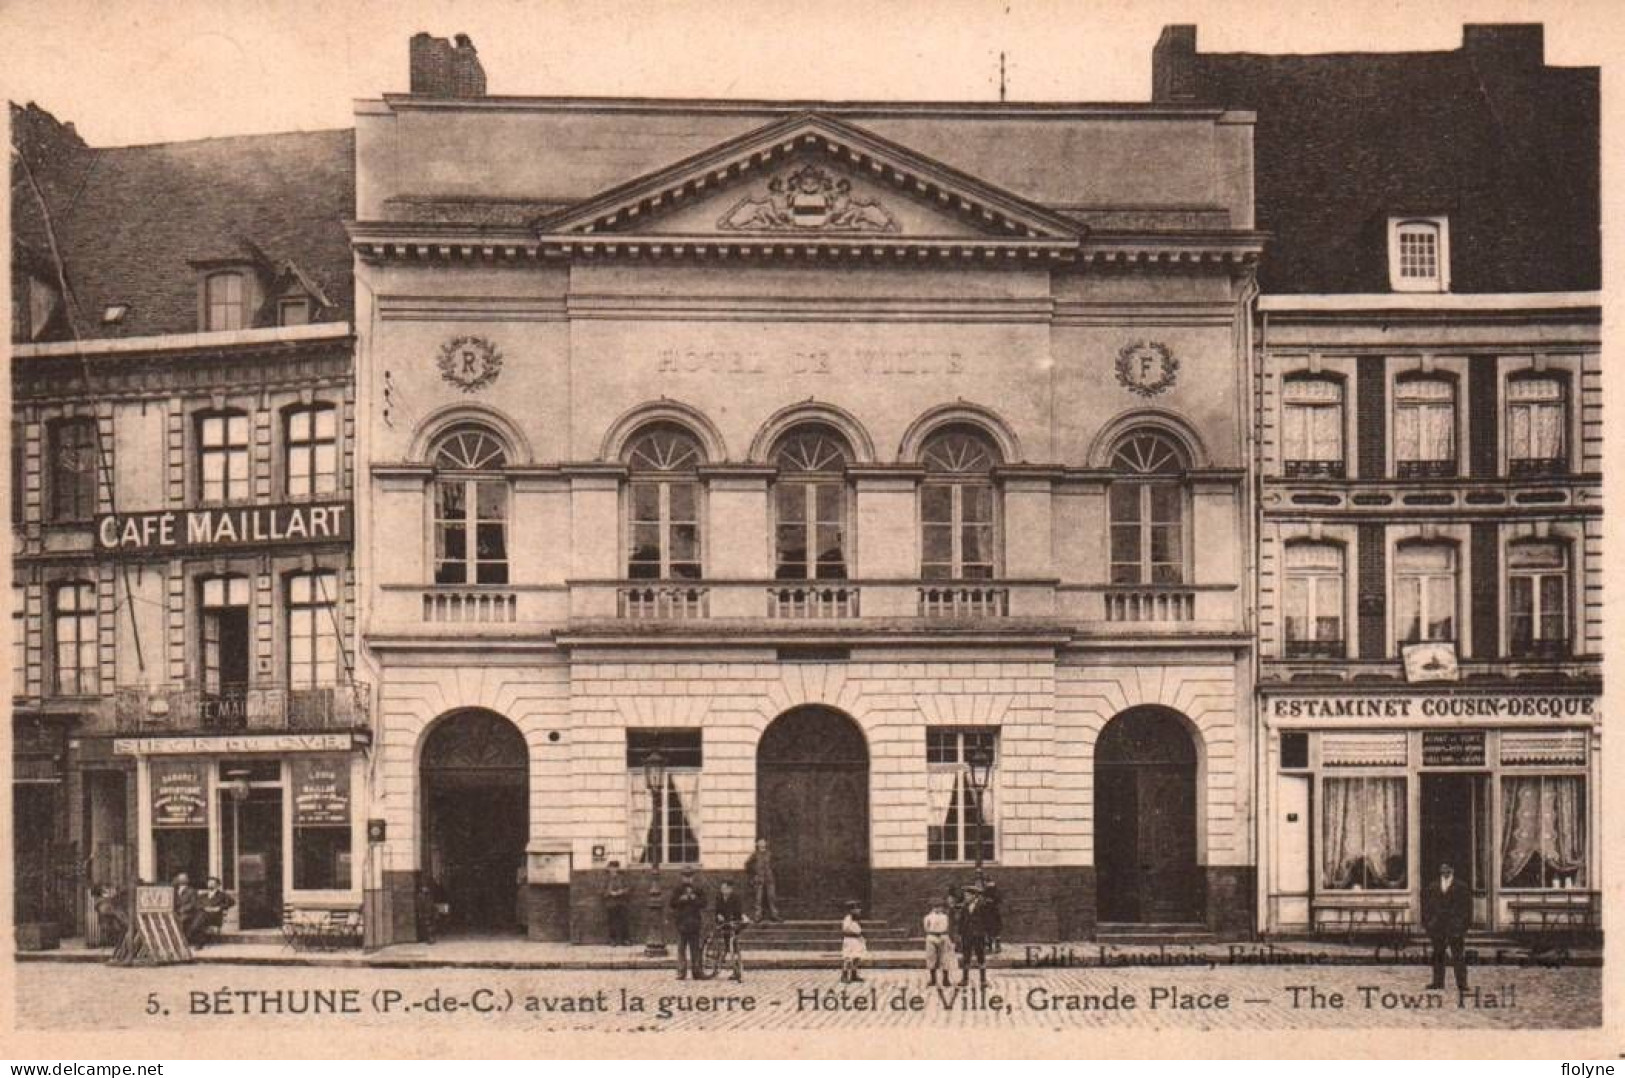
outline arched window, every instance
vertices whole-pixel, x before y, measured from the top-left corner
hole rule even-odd
[[[1308,374],[1285,377],[1282,388],[1282,431],[1281,435],[1283,470],[1286,477],[1325,477],[1342,478],[1345,472],[1344,427],[1344,386],[1340,378]]]
[[[922,540],[921,571],[924,579],[983,580],[995,577],[996,502],[991,470],[1001,461],[996,447],[984,433],[972,427],[954,425],[935,432],[922,444],[921,457],[926,472],[920,495]]]
[[[1449,477],[1457,474],[1456,420],[1456,383],[1454,378],[1422,375],[1397,379],[1394,386],[1394,449],[1398,477],[1403,478]]]
[[[471,422],[455,426],[437,438],[430,456],[434,470],[435,584],[506,584],[509,578],[506,534],[508,518],[508,483],[501,470],[509,463],[505,445],[490,429]]]
[[[287,494],[292,498],[335,492],[338,488],[337,436],[337,411],[330,403],[290,408],[285,414],[284,457]]]
[[[774,490],[776,578],[783,580],[814,579],[844,579],[848,576],[847,493],[844,472],[852,457],[851,448],[839,433],[824,425],[810,424],[791,429],[776,445],[771,459],[779,471]]]
[[[1285,551],[1285,587],[1283,596],[1286,654],[1288,658],[1335,658],[1344,656],[1345,562],[1343,546],[1333,543],[1302,541],[1287,544]]]
[[[628,503],[628,578],[633,579],[700,579],[702,572],[699,466],[705,463],[705,453],[697,437],[679,425],[661,422],[646,427],[628,443],[624,456],[631,473]]]
[[[1155,430],[1130,431],[1118,444],[1109,463],[1115,473],[1109,489],[1111,583],[1127,585],[1182,584],[1185,576],[1185,454],[1183,448],[1167,435]]]
[[[1509,470],[1513,476],[1547,475],[1560,474],[1567,469],[1567,429],[1568,421],[1566,380],[1556,375],[1525,374],[1509,378],[1506,385],[1507,435],[1507,454]]]
[[[1458,562],[1456,547],[1450,543],[1410,542],[1399,545],[1396,551],[1394,571],[1395,592],[1395,638],[1401,644],[1429,641],[1455,641],[1458,610]]]
[[[199,486],[199,496],[203,502],[244,501],[251,498],[249,432],[249,418],[245,412],[237,410],[200,413],[196,421]]]
[[[1510,544],[1507,551],[1507,590],[1509,650],[1514,657],[1563,657],[1569,652],[1570,634],[1568,615],[1570,584],[1568,549],[1565,543],[1549,541],[1524,541]]]

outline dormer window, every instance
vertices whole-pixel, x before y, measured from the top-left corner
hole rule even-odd
[[[1445,292],[1449,290],[1449,265],[1448,220],[1443,217],[1425,218],[1391,218],[1388,227],[1390,283],[1394,291],[1417,292]]]
[[[277,321],[279,326],[291,326],[308,324],[311,319],[311,302],[305,295],[281,297],[277,305]]]
[[[248,292],[244,273],[240,271],[223,271],[210,274],[204,280],[204,330],[209,331],[226,331],[243,329],[248,325],[247,304]]]

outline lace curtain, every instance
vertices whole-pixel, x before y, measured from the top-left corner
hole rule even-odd
[[[975,835],[976,825],[975,792],[971,789],[963,767],[932,768],[928,773],[929,820],[928,835],[928,860],[934,862],[970,861],[975,859]],[[989,787],[982,795],[983,827],[982,831],[983,859],[989,861],[994,859],[997,812],[995,808],[996,782],[990,781]]]
[[[1283,446],[1283,459],[1297,461],[1342,461],[1342,389],[1340,383],[1320,378],[1289,379],[1284,387]]]
[[[1396,458],[1401,461],[1445,461],[1454,459],[1455,416],[1453,384],[1440,380],[1416,380],[1397,383],[1395,388],[1396,402],[1394,413]]]
[[[1322,884],[1329,889],[1373,888],[1392,889],[1406,886],[1406,794],[1404,778],[1326,778],[1323,783],[1325,829],[1322,850]]]
[[[1525,887],[1561,886],[1568,882],[1584,885],[1584,788],[1582,778],[1533,776],[1504,778],[1502,810],[1503,815],[1502,886]]]
[[[698,834],[698,791],[701,772],[672,770],[666,773],[666,798],[662,821],[665,828],[665,842],[661,845],[656,821],[652,818],[650,793],[644,783],[643,770],[628,771],[630,861],[634,863],[653,863],[655,849],[659,849],[661,864],[697,863],[701,858]]]

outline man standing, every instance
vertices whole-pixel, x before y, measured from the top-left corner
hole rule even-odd
[[[183,872],[174,877],[174,915],[178,926],[189,941],[197,928],[199,909],[198,893],[192,886],[188,875]]]
[[[960,986],[968,985],[971,968],[974,963],[978,969],[980,985],[985,988],[987,984],[986,965],[987,921],[986,904],[978,886],[966,887],[964,905],[960,920],[959,954],[961,973]]]
[[[1452,865],[1440,863],[1438,883],[1429,886],[1423,894],[1423,924],[1432,944],[1432,977],[1429,990],[1444,989],[1444,968],[1447,949],[1451,953],[1457,990],[1464,991],[1467,987],[1467,971],[1465,953],[1465,937],[1472,918],[1472,897],[1470,887],[1455,880]]]
[[[781,920],[776,905],[776,885],[771,856],[766,838],[758,838],[754,852],[747,859],[745,870],[753,892],[757,910],[757,920],[764,923],[770,921],[777,922]]]
[[[608,867],[608,875],[604,895],[609,942],[613,946],[623,946],[630,943],[628,915],[630,896],[630,889],[618,861],[610,861]]]
[[[686,869],[681,874],[681,880],[674,892],[670,903],[678,936],[677,955],[677,979],[685,980],[691,969],[694,981],[704,979],[701,940],[705,898],[695,881],[693,869]]]

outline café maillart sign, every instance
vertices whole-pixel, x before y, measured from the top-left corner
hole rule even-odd
[[[102,515],[96,519],[97,548],[104,552],[136,556],[161,553],[328,542],[346,542],[351,539],[353,523],[350,503],[343,502],[205,508]]]

